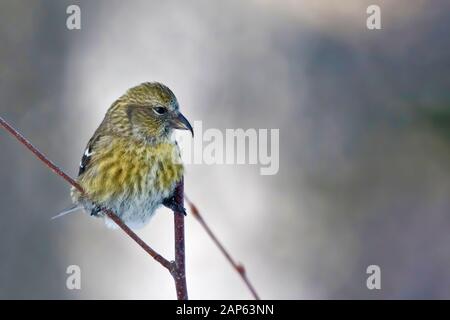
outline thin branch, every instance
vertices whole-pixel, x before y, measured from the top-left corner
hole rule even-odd
[[[159,254],[148,245],[120,219],[114,212],[107,208],[101,207],[101,210],[112,220],[131,238],[145,251],[165,268],[169,271],[174,279],[177,291],[177,295],[178,299],[187,299],[187,291],[184,259],[185,261],[184,234],[184,214],[179,212],[174,212],[175,219],[175,247],[176,261],[169,261]],[[21,134],[0,116],[0,125],[25,146],[40,160],[49,168],[68,182],[84,195],[86,194],[82,187],[72,178],[50,160],[41,152],[35,147]],[[183,188],[183,181],[176,187],[176,198],[182,205],[184,186]]]
[[[172,274],[177,281],[175,282],[177,295],[178,300],[188,300],[185,266],[185,247],[184,224],[184,212],[174,212],[174,224],[175,246],[175,265],[176,267],[173,274]],[[175,199],[177,203],[183,206],[184,198],[184,184],[183,179],[175,191]]]
[[[185,199],[189,206],[192,214],[201,225],[209,236],[219,249],[232,266],[240,276],[247,287],[251,293],[255,300],[261,300],[258,294],[248,278],[246,272],[244,265],[236,262],[225,248],[212,231],[201,215],[199,211],[192,201],[185,195]]]

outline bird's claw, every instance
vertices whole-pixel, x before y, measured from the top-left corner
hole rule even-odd
[[[92,209],[90,213],[91,216],[98,216],[99,212],[102,210],[100,206],[96,205],[92,208]]]
[[[186,210],[183,205],[179,203],[176,201],[174,196],[167,198],[163,201],[163,205],[177,213],[177,212],[182,213],[183,213],[185,217],[187,215]]]

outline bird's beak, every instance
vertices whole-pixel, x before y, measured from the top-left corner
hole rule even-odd
[[[181,113],[177,113],[170,121],[172,128],[177,129],[185,130],[189,130],[191,133],[193,138],[194,134],[193,129],[191,125],[187,119]]]

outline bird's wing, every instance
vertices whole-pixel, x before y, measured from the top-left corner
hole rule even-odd
[[[97,141],[98,141],[100,137],[99,131],[97,128],[97,130],[89,141],[87,145],[83,155],[80,162],[78,176],[82,175],[86,170],[89,164],[93,154],[95,153],[95,145]]]
[[[85,171],[90,161],[91,157],[93,153],[93,147],[89,144],[88,144],[83,155],[80,163],[79,168],[78,176],[82,175]]]

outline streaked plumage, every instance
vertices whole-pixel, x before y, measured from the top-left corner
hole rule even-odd
[[[190,124],[178,111],[178,103],[173,93],[164,85],[157,83],[145,83],[130,89],[111,106],[107,112],[103,121],[90,140],[82,157],[77,180],[86,192],[86,197],[82,196],[76,189],[72,188],[72,197],[75,204],[81,205],[94,216],[104,216],[98,209],[98,205],[112,209],[129,227],[138,228],[147,223],[157,207],[163,204],[170,207],[174,205],[171,199],[176,185],[184,175],[178,146],[171,136],[174,128],[192,130]]]

